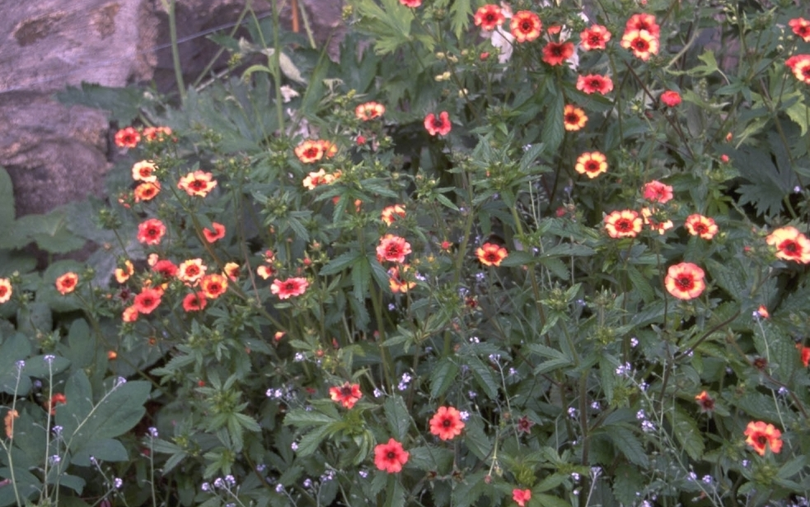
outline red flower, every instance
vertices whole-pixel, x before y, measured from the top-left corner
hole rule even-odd
[[[172,129],[168,127],[158,126],[160,127],[148,127],[144,128],[143,132],[143,136],[147,142],[162,141],[172,135]]]
[[[543,55],[542,60],[551,66],[561,65],[574,54],[574,45],[570,42],[559,42],[561,43],[550,41],[543,49]]]
[[[654,208],[643,207],[641,210],[641,214],[644,224],[650,226],[650,228],[657,231],[662,235],[669,229],[673,228],[674,224],[671,220],[659,221],[656,216],[657,210]]]
[[[522,490],[515,488],[512,493],[512,497],[515,502],[521,507],[525,507],[526,503],[531,499],[531,490],[527,489]]]
[[[78,275],[72,272],[68,272],[61,276],[56,279],[55,284],[57,290],[63,295],[71,293],[75,290],[79,280]]]
[[[9,301],[12,295],[12,285],[9,279],[5,278],[0,278],[0,305]]]
[[[803,364],[806,367],[810,366],[810,347],[806,347],[798,343],[796,348],[800,350],[800,357]]]
[[[358,105],[355,109],[355,114],[358,119],[362,121],[369,121],[381,117],[385,111],[385,106],[376,102],[368,102]]]
[[[564,127],[566,131],[577,131],[583,128],[587,124],[588,119],[583,110],[572,105],[566,105],[564,109]]]
[[[486,266],[499,266],[504,259],[508,257],[508,253],[507,249],[497,244],[491,243],[486,243],[476,250],[476,254],[479,261]]]
[[[134,322],[137,320],[139,314],[137,309],[134,305],[126,308],[123,312],[122,317],[123,322],[129,323]]]
[[[124,260],[124,268],[116,268],[114,272],[115,277],[117,282],[122,284],[126,282],[134,273],[134,266],[130,260]]]
[[[658,53],[659,45],[658,38],[652,35],[646,30],[629,30],[623,36],[621,42],[621,46],[626,49],[630,49],[636,57],[644,61],[649,60],[650,56]]]
[[[135,296],[133,306],[139,313],[148,314],[158,307],[161,301],[162,292],[158,290],[150,288],[144,288],[139,294]]]
[[[377,257],[380,262],[384,261],[402,263],[405,261],[405,256],[411,253],[411,246],[404,238],[390,234],[386,234],[383,238],[380,239],[380,243],[376,249]]]
[[[804,264],[810,263],[810,240],[794,227],[790,226],[777,229],[771,234],[766,239],[767,244],[777,248],[776,257],[779,259],[798,262]]]
[[[630,17],[626,23],[625,29],[626,31],[639,30],[645,30],[654,37],[658,38],[660,35],[660,28],[656,21],[654,15],[642,13],[638,13]]]
[[[673,198],[673,188],[670,186],[655,180],[645,184],[643,190],[643,197],[648,200],[653,202],[657,202],[662,204],[667,202]]]
[[[205,295],[209,299],[215,299],[226,292],[228,287],[228,282],[225,276],[218,274],[211,274],[205,276],[201,279],[200,286]]]
[[[777,429],[771,424],[767,424],[761,421],[749,422],[744,434],[747,437],[746,442],[748,445],[752,446],[755,452],[762,456],[766,454],[766,448],[770,447],[771,451],[775,454],[779,453],[782,446],[781,431]]]
[[[806,42],[810,42],[810,21],[803,18],[796,18],[791,20],[787,23],[792,29],[795,35],[801,38]]]
[[[760,304],[758,308],[755,312],[755,316],[759,318],[766,319],[770,318],[770,315],[768,311],[766,306]]]
[[[305,188],[312,190],[319,186],[330,184],[336,180],[340,173],[330,174],[326,173],[322,167],[318,172],[310,172],[304,179],[302,183]]]
[[[116,146],[126,148],[135,148],[139,142],[141,138],[140,134],[132,127],[127,127],[116,132],[114,139]]]
[[[429,421],[430,430],[431,434],[438,436],[442,440],[449,440],[461,434],[465,424],[461,419],[460,411],[453,407],[447,407],[441,406]]]
[[[606,44],[611,38],[611,33],[603,25],[593,25],[580,33],[581,46],[585,51],[596,50],[602,50],[606,49]]]
[[[578,77],[576,86],[578,90],[582,91],[587,94],[598,93],[604,95],[613,90],[613,84],[610,77],[596,74],[591,74],[584,76],[580,75]]]
[[[213,178],[213,174],[199,170],[197,170],[182,177],[178,182],[177,187],[185,191],[188,195],[193,196],[205,197],[211,190],[217,186],[217,182]]]
[[[286,280],[275,279],[271,287],[271,292],[276,295],[281,299],[287,299],[294,296],[299,296],[304,294],[309,284],[305,278],[298,277],[296,278],[290,278]]]
[[[380,444],[375,447],[375,466],[380,470],[389,473],[399,473],[402,469],[403,465],[407,463],[409,457],[409,453],[405,451],[402,445],[391,437],[387,444]]]
[[[607,171],[608,167],[606,156],[598,151],[593,152],[585,152],[578,157],[575,167],[576,172],[580,174],[585,174],[588,178],[592,179]]]
[[[230,280],[235,281],[238,279],[241,267],[237,263],[233,262],[227,262],[223,268],[223,272]]]
[[[718,231],[718,227],[713,219],[699,214],[693,214],[688,216],[685,222],[685,226],[687,230],[691,235],[700,237],[707,240],[711,240]]]
[[[163,223],[163,222],[158,219],[149,219],[139,224],[137,238],[139,242],[149,245],[158,245],[166,232],[166,228]]]
[[[299,160],[304,163],[313,163],[323,158],[324,152],[322,143],[318,140],[306,140],[297,146],[294,151]]]
[[[394,266],[388,270],[389,280],[389,287],[393,293],[405,293],[416,286],[415,282],[403,279],[400,274],[399,266]],[[410,271],[410,267],[407,265],[402,265],[402,273]]]
[[[400,3],[405,6],[411,8],[416,8],[420,6],[421,6],[421,4],[422,0],[400,0]]]
[[[510,29],[511,33],[519,43],[530,42],[536,39],[540,36],[542,29],[542,23],[538,15],[530,11],[520,11],[514,14],[510,23]]]
[[[207,301],[205,295],[205,293],[201,292],[187,294],[184,298],[182,304],[184,311],[189,312],[195,311],[199,311],[203,309],[207,306]]]
[[[350,384],[349,382],[345,382],[342,386],[337,386],[329,388],[329,393],[332,400],[338,403],[341,403],[344,408],[351,409],[362,396],[359,384]]]
[[[667,90],[661,94],[660,99],[662,103],[669,107],[675,107],[679,105],[682,100],[680,94],[676,91],[671,90]]]
[[[65,395],[61,393],[57,393],[52,395],[48,403],[47,407],[51,415],[56,415],[56,405],[63,405],[67,403],[67,400]]]
[[[169,260],[159,260],[152,266],[152,270],[160,274],[163,278],[168,279],[175,277],[177,273],[178,269],[176,265]]]
[[[440,113],[438,120],[434,113],[429,113],[424,120],[424,125],[426,129],[431,136],[442,135],[446,135],[452,130],[452,125],[449,119],[449,114],[445,111]]]
[[[381,218],[384,223],[389,226],[393,223],[395,219],[400,218],[404,218],[406,214],[404,206],[397,204],[398,205],[388,206],[383,209],[381,213]]]
[[[275,274],[273,267],[265,265],[260,265],[262,266],[257,267],[256,272],[261,278],[265,280],[269,278]]]
[[[695,397],[695,401],[696,400],[700,407],[701,412],[705,413],[713,411],[715,406],[715,400],[709,396],[705,390]]]
[[[134,164],[131,170],[133,179],[137,181],[148,182],[156,182],[157,178],[153,173],[157,168],[153,161],[143,160]]]
[[[604,219],[605,227],[610,237],[615,239],[620,238],[635,238],[642,229],[642,219],[636,211],[630,210],[624,210],[622,211],[615,211],[608,215]]]
[[[704,278],[705,274],[701,268],[692,263],[680,263],[669,267],[665,280],[665,285],[668,292],[673,296],[679,299],[686,300],[693,299],[699,296],[705,288]]]
[[[225,237],[226,230],[224,225],[214,222],[212,224],[213,230],[207,229],[203,229],[203,234],[207,242],[212,243],[216,242],[216,241]]]
[[[493,4],[488,4],[479,8],[474,15],[474,24],[481,27],[484,30],[490,31],[493,30],[499,26],[505,21],[505,17],[502,12],[500,6]]]

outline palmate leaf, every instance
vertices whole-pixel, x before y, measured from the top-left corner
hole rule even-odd
[[[383,7],[378,6],[374,0],[360,0],[355,3],[357,10],[363,18],[362,27],[375,37],[375,50],[377,54],[390,54],[411,40],[410,30],[414,16],[410,9],[402,5],[396,0],[382,0]]]
[[[451,27],[457,39],[461,39],[462,35],[465,31],[469,23],[470,16],[472,15],[472,8],[470,0],[454,0],[450,8],[451,16]]]
[[[732,159],[741,176],[751,183],[743,184],[736,190],[740,195],[739,203],[742,205],[750,203],[754,205],[759,215],[767,214],[772,216],[781,212],[783,198],[789,194],[798,183],[796,176],[791,169],[786,153],[778,136],[771,132],[768,145],[772,147],[774,153],[767,153],[757,148],[750,146],[745,146],[730,153]]]

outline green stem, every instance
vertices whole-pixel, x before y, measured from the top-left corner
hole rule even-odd
[[[162,0],[163,7],[167,10],[169,19],[169,25],[173,64],[176,81],[179,91],[181,102],[185,102],[185,87],[183,78],[178,45],[176,18],[176,0]]]

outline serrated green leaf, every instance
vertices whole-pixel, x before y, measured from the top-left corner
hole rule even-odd
[[[144,100],[144,92],[138,88],[114,88],[88,83],[82,83],[81,88],[69,87],[65,90],[56,94],[57,100],[63,104],[70,105],[76,104],[107,111],[110,119],[122,126],[129,125],[138,115]]]
[[[491,399],[495,400],[498,396],[498,390],[499,386],[492,370],[481,361],[481,360],[474,356],[466,357],[466,363],[469,366],[478,387]]]
[[[556,152],[562,142],[564,135],[564,113],[565,101],[562,93],[558,93],[552,100],[547,109],[541,136],[541,140],[546,147],[548,152]]]
[[[430,378],[431,391],[431,398],[434,399],[443,395],[451,385],[455,384],[460,369],[458,365],[449,358],[442,358],[432,370]]]
[[[408,432],[410,425],[410,416],[407,408],[402,398],[397,394],[386,399],[384,406],[384,410],[388,428],[391,433],[396,440],[402,442],[405,438]]]
[[[322,412],[312,411],[308,411],[301,409],[295,409],[288,413],[284,420],[284,425],[291,425],[301,427],[315,426],[333,423],[338,420]]]
[[[387,492],[386,496],[385,507],[405,507],[405,499],[406,492],[399,479],[398,475],[390,473],[387,482]]]
[[[676,438],[681,445],[682,449],[695,461],[699,461],[702,457],[705,447],[701,433],[695,421],[681,408],[676,406],[674,410],[666,413],[669,420]]]
[[[450,8],[451,16],[451,27],[457,39],[461,40],[462,36],[469,24],[469,18],[472,14],[471,0],[454,0]]]
[[[637,465],[646,467],[649,462],[647,455],[639,440],[632,431],[622,426],[614,425],[604,427],[604,430],[610,437],[614,444],[616,449],[620,452],[631,462]]]
[[[330,431],[330,426],[322,426],[311,431],[302,437],[299,443],[296,452],[300,457],[305,457],[311,455],[316,452],[320,444],[328,435]]]
[[[360,250],[351,250],[353,251],[346,252],[334,258],[320,270],[319,275],[324,276],[333,275],[343,270],[356,262],[361,256]]]
[[[638,501],[637,492],[642,491],[645,485],[643,475],[633,466],[626,464],[620,464],[614,475],[614,479],[613,492],[617,500],[623,505],[635,505]]]
[[[785,109],[785,111],[789,118],[797,124],[801,130],[801,136],[804,137],[808,130],[808,121],[810,121],[810,109],[801,99]]]

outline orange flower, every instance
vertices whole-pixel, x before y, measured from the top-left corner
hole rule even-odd
[[[381,213],[381,218],[384,223],[389,226],[393,223],[396,218],[399,217],[404,218],[406,214],[404,206],[397,204],[398,205],[389,206],[383,209]]]
[[[209,299],[215,299],[226,292],[228,287],[228,281],[225,276],[218,274],[210,274],[205,276],[201,279],[200,286],[205,295]]]
[[[137,238],[139,242],[149,245],[158,245],[166,232],[166,228],[163,223],[163,222],[158,219],[149,219],[139,224]]]
[[[135,188],[134,193],[135,202],[148,201],[152,200],[159,193],[161,188],[160,183],[156,182],[146,182],[142,183]]]
[[[657,39],[660,35],[660,28],[656,21],[655,17],[651,14],[639,13],[630,17],[626,23],[625,30],[627,31],[637,30],[639,31],[644,30]]]
[[[604,222],[606,230],[611,238],[635,238],[642,229],[642,219],[636,211],[630,210],[623,210],[621,211],[615,211],[605,217]]]
[[[329,389],[329,393],[332,400],[340,404],[347,409],[351,409],[362,396],[359,384],[350,384],[349,382],[345,382],[341,387],[332,387]]]
[[[319,143],[324,155],[328,158],[334,157],[337,153],[338,149],[337,145],[330,141],[326,140],[316,141]]]
[[[644,184],[643,193],[643,197],[649,201],[656,202],[663,204],[667,202],[673,198],[673,187],[660,182],[656,180]]]
[[[224,238],[226,233],[226,229],[224,225],[216,222],[212,222],[213,230],[205,228],[202,231],[205,238],[208,243],[213,243],[220,239]]]
[[[271,291],[274,295],[278,295],[279,299],[287,299],[294,296],[299,296],[305,293],[309,283],[305,278],[297,277],[285,280],[275,279],[271,287]]]
[[[145,314],[149,314],[158,307],[161,301],[162,292],[156,289],[148,288],[144,288],[139,294],[135,296],[133,307],[140,313]]]
[[[800,357],[803,364],[806,367],[810,366],[810,347],[806,347],[798,343],[796,348],[800,350]]]
[[[666,220],[663,222],[659,222],[655,219],[655,215],[658,211],[653,208],[643,207],[641,210],[641,216],[642,216],[644,225],[648,225],[652,229],[658,231],[662,236],[669,229],[673,228],[674,224],[671,220]]]
[[[479,261],[486,266],[499,266],[504,259],[508,257],[508,253],[507,249],[497,244],[491,243],[485,243],[475,251]]]
[[[768,245],[776,247],[777,251],[775,256],[779,259],[798,262],[804,264],[810,263],[810,240],[794,227],[790,226],[777,229],[765,239]]]
[[[574,54],[574,45],[570,42],[559,42],[549,41],[543,49],[543,55],[542,60],[552,66],[561,65]]]
[[[75,290],[79,280],[78,275],[72,272],[68,272],[57,278],[55,282],[56,288],[62,295],[65,295],[71,293]]]
[[[368,102],[363,104],[358,105],[355,110],[355,114],[358,119],[364,121],[369,121],[381,117],[385,111],[385,106],[376,102]]]
[[[585,174],[588,178],[592,179],[607,171],[608,167],[607,161],[605,155],[597,151],[593,152],[586,152],[578,157],[575,167],[576,172],[580,174]]]
[[[6,415],[4,419],[5,427],[5,433],[8,439],[12,439],[13,437],[14,424],[14,420],[19,417],[18,411],[14,410],[9,410]]]
[[[401,471],[404,464],[406,464],[409,458],[409,453],[404,450],[403,445],[392,438],[385,444],[380,444],[375,447],[375,466],[380,470],[389,473],[397,473]]]
[[[810,42],[810,21],[803,18],[797,18],[789,20],[788,24],[796,35],[804,40],[804,42]]]
[[[452,439],[456,436],[460,435],[465,425],[461,418],[460,412],[456,408],[449,406],[441,406],[429,421],[430,430],[431,434],[438,436],[442,440],[448,440]]]
[[[400,277],[400,271],[398,267],[394,266],[388,270],[389,277],[389,287],[393,293],[405,293],[416,286],[416,283],[412,281],[404,280]],[[410,271],[410,267],[406,265],[403,265],[402,273]]]
[[[270,266],[265,265],[261,265],[256,269],[256,273],[263,279],[265,280],[274,275],[274,269]]]
[[[141,138],[140,134],[132,127],[127,127],[117,131],[114,137],[115,146],[126,148],[136,148]]]
[[[12,284],[8,278],[0,278],[0,305],[9,301],[12,295]]]
[[[435,113],[429,113],[424,120],[424,125],[426,129],[431,136],[442,135],[446,135],[452,130],[452,125],[449,119],[449,115],[446,111],[440,112],[439,118],[436,118]]]
[[[700,237],[707,240],[711,240],[718,231],[718,227],[713,219],[699,214],[693,214],[688,216],[685,222],[685,226],[687,230],[691,235]]]
[[[299,160],[303,163],[313,163],[323,158],[324,154],[324,150],[322,144],[319,140],[306,140],[297,146],[294,151]]]
[[[107,352],[107,356],[108,360],[116,360],[118,356],[117,357],[117,352],[112,350],[110,350]]]
[[[316,172],[310,172],[307,177],[304,178],[303,182],[303,186],[308,189],[311,190],[319,186],[329,184],[333,182],[336,178],[336,176],[331,174],[327,174],[323,168]]]
[[[593,25],[580,33],[581,46],[584,51],[596,50],[602,50],[606,49],[606,44],[611,38],[611,33],[603,25]]]
[[[701,412],[705,413],[713,411],[715,406],[715,400],[704,390],[699,394],[695,396],[695,400],[696,400],[700,407]]]
[[[134,266],[130,260],[124,260],[124,268],[116,268],[114,272],[115,277],[117,282],[122,284],[126,282],[134,273]]]
[[[747,427],[744,434],[747,438],[746,443],[752,447],[761,456],[765,455],[767,446],[775,454],[779,453],[782,446],[781,431],[777,429],[771,424],[767,424],[761,421],[753,422],[748,423]]]
[[[520,11],[514,14],[510,23],[510,30],[516,41],[520,43],[526,42],[530,42],[536,39],[540,36],[542,29],[542,23],[538,15],[530,11]]]
[[[194,259],[186,260],[178,266],[177,277],[179,279],[187,284],[194,285],[203,277],[207,269],[207,267],[199,257]]]
[[[658,53],[659,45],[658,38],[652,35],[646,30],[629,30],[623,36],[621,42],[621,46],[626,49],[630,49],[636,57],[644,61],[649,60],[650,56]]]
[[[191,293],[186,295],[183,300],[182,305],[185,312],[199,311],[204,309],[207,305],[207,301],[204,292],[197,292],[195,293]]]
[[[137,181],[148,182],[157,182],[157,177],[153,174],[157,167],[152,161],[143,160],[134,164],[131,170],[133,179]]]
[[[479,8],[474,15],[474,22],[475,26],[480,26],[484,30],[490,31],[500,26],[505,21],[505,17],[502,12],[500,6],[493,4],[488,4]]]
[[[49,401],[46,406],[52,416],[56,414],[56,405],[63,405],[67,403],[67,400],[65,395],[61,393],[57,393],[52,395]]]
[[[405,261],[405,256],[411,253],[411,246],[404,238],[390,234],[386,234],[383,238],[380,239],[380,244],[376,247],[377,257],[380,262],[384,261],[402,263]]]
[[[161,127],[148,127],[144,128],[143,132],[143,136],[147,142],[162,141],[172,135],[172,129],[168,127],[159,126]]]
[[[223,268],[223,272],[231,281],[235,281],[239,278],[240,267],[238,263],[232,262],[227,262]]]
[[[129,323],[134,322],[137,320],[139,314],[137,309],[134,305],[126,308],[123,312],[122,317],[123,322]]]
[[[701,268],[692,263],[680,263],[669,267],[665,280],[665,285],[668,292],[673,296],[679,299],[686,300],[693,299],[699,296],[705,288],[704,278],[705,274]]]
[[[597,74],[590,74],[584,76],[582,75],[578,76],[576,87],[579,90],[587,94],[597,93],[604,95],[613,90],[613,84],[610,77]]]
[[[526,503],[531,499],[531,490],[527,489],[522,490],[515,488],[512,493],[512,497],[519,507],[525,507]]]
[[[566,105],[564,109],[564,127],[566,131],[577,131],[583,128],[587,124],[588,119],[583,110],[572,105]]]
[[[667,90],[661,94],[660,99],[662,103],[669,107],[675,107],[679,105],[682,100],[680,95],[677,91],[671,90]]]
[[[213,174],[199,170],[197,170],[182,177],[178,182],[177,188],[185,190],[188,195],[193,196],[206,197],[211,190],[217,186],[217,181],[213,179]]]
[[[762,305],[761,304],[755,312],[756,316],[763,319],[766,319],[771,318],[766,306]]]

